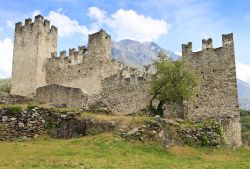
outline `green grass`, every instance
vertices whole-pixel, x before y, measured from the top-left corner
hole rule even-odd
[[[23,142],[0,142],[0,169],[15,169],[13,168],[23,169],[35,168],[44,169],[48,168],[51,169],[55,168],[66,169],[77,168],[75,169],[105,168],[109,169],[113,168],[126,169],[157,169],[176,168],[180,169],[193,168],[201,169],[205,168],[209,169],[222,168],[233,168],[237,169],[244,168],[250,168],[250,163],[249,159],[250,155],[250,150],[246,148],[241,148],[236,150],[223,148],[219,149],[200,148],[188,147],[175,147],[168,149],[164,149],[157,145],[144,144],[140,142],[128,142],[110,133],[106,133],[100,135],[83,137],[83,138],[67,140],[56,140],[45,137]]]

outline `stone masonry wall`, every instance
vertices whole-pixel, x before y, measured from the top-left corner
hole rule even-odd
[[[85,106],[85,104],[87,100],[87,96],[86,95],[82,93],[81,89],[77,88],[65,87],[60,85],[52,84],[51,85],[43,86],[44,87],[39,87],[36,92],[36,100],[42,103],[52,103],[57,104],[64,105],[68,107],[82,107],[83,102]]]
[[[239,114],[239,108],[237,92],[236,74],[235,65],[235,56],[234,51],[233,34],[223,35],[223,46],[219,48],[212,48],[212,39],[202,41],[203,45],[202,51],[192,52],[192,43],[188,43],[187,45],[183,45],[182,53],[183,59],[190,63],[192,67],[200,73],[203,79],[202,85],[200,87],[200,93],[197,93],[195,102],[186,104],[186,112],[186,117],[191,118],[195,118],[212,117],[220,115],[230,114],[237,115]]]
[[[40,109],[31,109],[20,112],[13,112],[11,109],[7,108],[1,108],[0,111],[0,140],[9,140],[24,139],[36,137],[36,136],[45,132],[45,128],[46,122],[50,121],[50,122],[54,121],[56,125],[60,119],[60,115],[51,114],[48,110]]]
[[[132,75],[129,77],[124,77],[119,74],[117,74],[103,80],[102,83],[103,88],[101,93],[97,95],[92,95],[94,96],[90,97],[88,103],[90,106],[95,104],[96,103],[101,103],[107,106],[107,108],[113,111],[113,112],[117,112],[125,114],[132,113],[146,108],[149,104],[149,99],[150,99],[148,91],[149,87],[148,83],[146,83],[147,78],[145,74],[140,76],[136,75]]]
[[[8,93],[2,92],[0,90],[0,104],[22,104],[31,102],[32,100],[23,96],[13,95],[12,95]]]
[[[20,22],[16,24],[15,28],[14,49],[13,63],[11,85],[11,94],[31,97],[35,95],[36,88],[42,86],[46,84],[45,78],[46,72],[45,66],[47,59],[51,57],[51,53],[56,51],[57,43],[57,28],[53,26],[50,27],[50,21],[46,20],[40,15],[35,17],[35,21],[33,23],[31,19],[26,19],[24,25]]]
[[[203,119],[207,117],[214,118],[219,117],[219,116],[226,120],[228,115],[231,118],[226,122],[224,127],[225,131],[225,137],[227,144],[234,146],[241,146],[241,127],[239,113],[239,107],[237,91],[236,73],[235,64],[235,56],[234,47],[233,34],[229,34],[227,35],[222,35],[222,47],[218,48],[213,48],[212,39],[204,40],[202,42],[202,51],[192,52],[192,43],[190,42],[186,45],[182,45],[182,55],[187,64],[189,64],[202,75],[203,81],[200,87],[200,92],[196,96],[195,102],[188,102],[184,104],[184,114],[185,118],[196,119]]]
[[[118,73],[118,71],[122,69],[124,65],[115,61],[111,61],[111,49],[110,45],[111,43],[111,39],[109,35],[105,31],[101,30],[101,31],[89,36],[89,42],[88,47],[79,47],[78,52],[72,51],[72,49],[69,50],[69,56],[67,56],[65,51],[61,52],[59,57],[55,58],[54,54],[52,59],[48,59],[48,63],[46,65],[46,80],[47,84],[58,84],[70,87],[81,88],[83,92],[89,95],[97,94],[101,92],[101,80],[114,74]]]

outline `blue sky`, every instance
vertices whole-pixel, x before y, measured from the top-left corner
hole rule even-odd
[[[0,77],[10,77],[11,67],[14,25],[15,23],[40,13],[51,21],[55,25],[59,28],[58,46],[58,50],[64,50],[86,44],[87,42],[87,35],[103,28],[112,35],[112,39],[117,41],[121,39],[128,38],[141,41],[155,41],[162,47],[177,53],[181,52],[181,44],[193,41],[193,50],[201,50],[201,39],[212,37],[214,42],[214,47],[221,47],[221,34],[234,32],[237,67],[237,76],[244,81],[250,82],[250,50],[248,50],[250,46],[249,40],[250,38],[250,0],[210,0],[208,1],[200,0],[105,0],[16,0],[6,1],[8,0],[0,0]]]

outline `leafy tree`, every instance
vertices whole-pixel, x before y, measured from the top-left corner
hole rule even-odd
[[[0,79],[0,91],[8,93],[10,93],[11,84],[10,83],[10,79]]]
[[[168,60],[167,56],[164,52],[160,52],[157,59],[154,63],[155,68],[156,72],[152,77],[150,85],[151,85],[150,93],[152,96],[150,103],[150,108],[154,107],[153,106],[153,101],[156,100],[159,102],[156,111],[159,115],[163,116],[163,105],[167,103],[171,104],[176,103],[178,104],[191,99],[195,96],[198,91],[198,86],[201,81],[201,79],[198,73],[191,69],[189,65],[182,60],[180,61],[172,61]]]

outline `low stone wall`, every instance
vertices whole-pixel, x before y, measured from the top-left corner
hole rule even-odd
[[[16,95],[12,95],[8,93],[2,92],[0,90],[0,104],[18,104],[27,103],[31,101],[31,99],[26,97]]]
[[[67,87],[60,85],[52,84],[47,86],[39,87],[36,91],[36,100],[41,103],[50,103],[64,105],[67,107],[78,107],[78,108],[82,107],[82,104],[87,102],[87,96],[84,94],[83,93],[80,88],[77,88]]]
[[[58,113],[52,110],[41,108],[37,108],[25,110],[20,112],[12,108],[2,108],[0,111],[0,141],[15,140],[19,140],[33,138],[37,136],[46,132],[53,138],[67,138],[79,137],[87,135],[95,134],[112,131],[116,126],[114,123],[106,121],[95,121],[90,118],[81,118],[77,112],[72,112]]]
[[[59,115],[51,114],[51,112],[45,109],[33,109],[22,111],[23,112],[16,111],[10,108],[3,108],[1,109],[0,110],[0,140],[9,140],[24,139],[36,137],[38,135],[45,132],[46,126],[48,122],[59,123],[57,122],[61,119]]]

